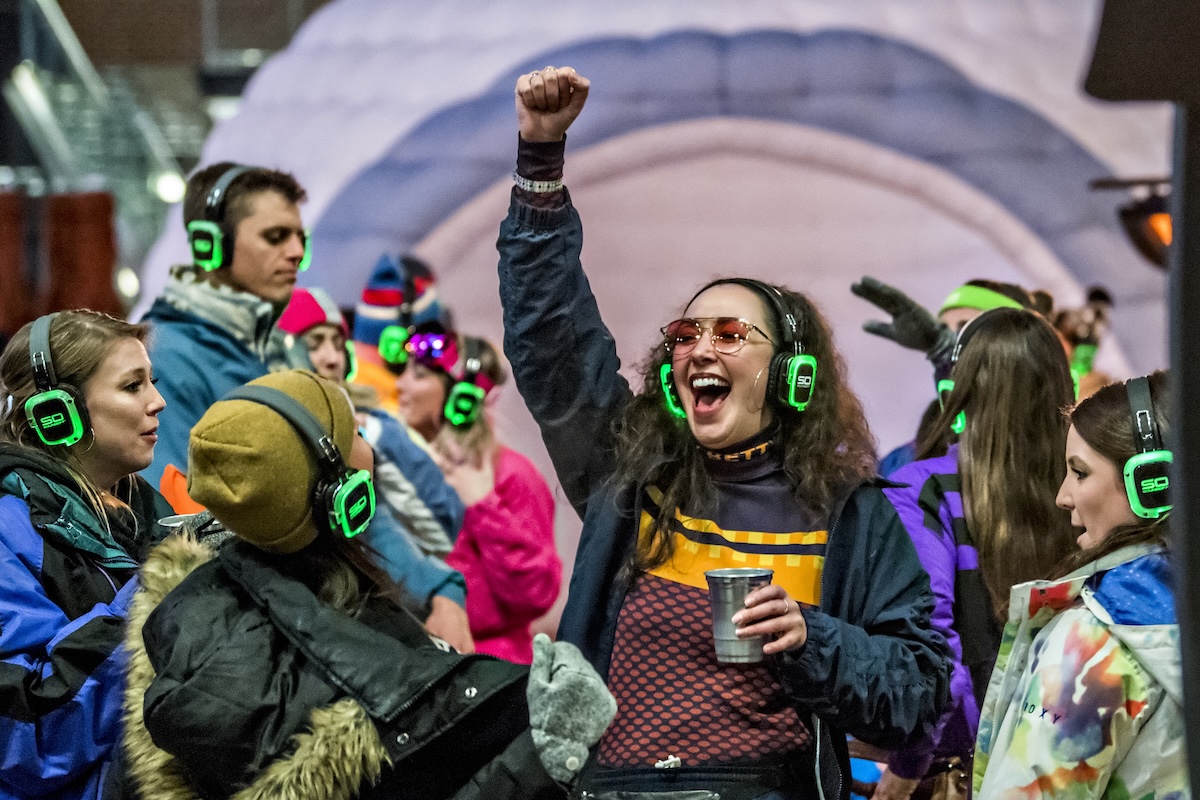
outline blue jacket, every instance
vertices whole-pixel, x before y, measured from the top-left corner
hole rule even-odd
[[[171,512],[164,499],[142,481],[137,482],[132,507],[138,523],[130,526],[128,516],[113,515],[107,531],[78,493],[73,482],[51,458],[6,443],[0,451],[0,797],[87,800],[99,797],[122,726],[124,669],[121,645],[128,606],[138,585],[135,576],[142,552],[165,533],[154,520]]]
[[[433,596],[444,596],[465,608],[466,585],[464,577],[441,560],[422,553],[414,543],[411,536],[385,505],[379,504],[374,518],[363,535],[366,542],[379,554],[382,568],[428,613]]]
[[[640,489],[615,490],[609,481],[614,469],[613,424],[632,393],[620,370],[613,337],[604,326],[580,262],[583,229],[573,205],[540,211],[514,199],[498,239],[500,292],[504,313],[504,349],[512,365],[517,386],[539,426],[565,493],[583,519],[583,530],[558,637],[575,643],[603,676],[608,672],[616,624],[628,584],[617,575],[629,561],[636,539]],[[798,707],[814,714],[819,736],[827,740],[829,726],[882,746],[895,746],[923,733],[936,719],[947,698],[949,677],[944,640],[928,628],[933,599],[926,574],[895,511],[874,484],[848,488],[831,513],[820,609],[805,609],[808,643],[775,659],[783,686]],[[843,735],[833,735],[836,763],[822,757],[817,771],[829,797],[849,797],[849,772]]]
[[[373,445],[377,454],[396,465],[414,487],[420,499],[443,529],[450,543],[455,541],[463,525],[465,506],[455,491],[447,484],[441,471],[426,451],[413,441],[404,427],[393,417],[384,410],[373,409],[366,412],[380,424],[380,433]]]
[[[141,321],[151,324],[149,355],[158,381],[157,387],[167,404],[159,418],[158,440],[153,463],[140,473],[154,487],[159,487],[165,467],[171,463],[182,472],[187,472],[189,435],[192,428],[211,405],[231,390],[269,373],[267,364],[224,328],[194,313],[179,310],[159,297]]]

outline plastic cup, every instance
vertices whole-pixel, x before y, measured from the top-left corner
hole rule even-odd
[[[762,568],[727,568],[704,572],[709,588],[716,656],[718,662],[736,664],[762,662],[765,637],[737,638],[735,624],[730,620],[734,614],[745,608],[745,597],[754,590],[771,583],[774,570]]]

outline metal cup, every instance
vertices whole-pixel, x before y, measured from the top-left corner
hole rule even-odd
[[[774,570],[762,568],[727,568],[704,572],[709,588],[716,656],[719,663],[757,663],[763,660],[763,645],[766,637],[737,638],[736,627],[731,620],[734,614],[745,608],[745,597],[753,590],[771,583]]]

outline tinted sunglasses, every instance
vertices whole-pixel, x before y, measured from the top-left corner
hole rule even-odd
[[[756,331],[769,342],[773,341],[768,335],[754,324],[745,319],[729,317],[683,318],[672,321],[661,329],[667,349],[674,354],[686,354],[696,347],[705,331],[709,331],[713,347],[717,352],[728,355],[739,352],[745,345],[752,331]]]

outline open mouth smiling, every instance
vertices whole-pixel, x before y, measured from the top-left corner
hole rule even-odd
[[[690,386],[696,411],[700,413],[704,413],[716,410],[730,393],[730,383],[721,377],[712,375],[697,375],[690,378]]]

